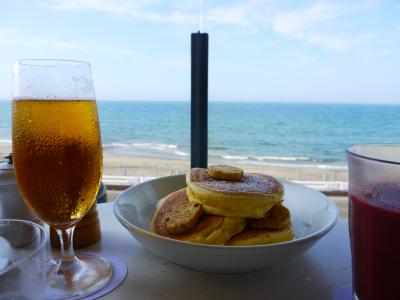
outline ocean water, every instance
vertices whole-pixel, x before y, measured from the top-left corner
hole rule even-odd
[[[264,103],[209,102],[209,161],[238,162],[265,164],[302,164],[346,166],[345,149],[352,145],[360,143],[400,143],[400,105],[317,104],[295,103]],[[132,102],[98,101],[103,146],[106,150],[129,154],[186,159],[190,159],[190,102]],[[0,105],[0,143],[10,143],[11,130],[10,103],[2,101]]]

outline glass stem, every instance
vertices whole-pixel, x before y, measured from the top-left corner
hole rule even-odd
[[[64,229],[56,229],[56,231],[59,237],[61,249],[61,258],[63,263],[74,262],[77,258],[74,251],[73,246],[73,235],[75,227],[76,226],[74,226]]]

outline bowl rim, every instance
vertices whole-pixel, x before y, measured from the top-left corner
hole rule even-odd
[[[177,175],[173,175],[160,177],[146,181],[130,187],[119,194],[114,201],[113,208],[114,214],[121,224],[128,229],[131,228],[137,233],[150,237],[157,240],[161,240],[178,245],[191,246],[200,248],[223,249],[236,249],[240,250],[251,249],[265,249],[278,248],[284,246],[291,246],[299,243],[310,242],[320,238],[326,234],[336,225],[338,218],[338,209],[335,203],[328,197],[327,197],[318,191],[303,185],[287,180],[279,179],[280,182],[296,185],[322,194],[329,201],[326,210],[330,209],[333,210],[334,214],[332,221],[328,224],[314,233],[298,238],[289,241],[271,244],[249,245],[243,246],[216,245],[195,243],[184,241],[162,236],[132,224],[123,217],[119,211],[120,199],[127,193],[134,189],[140,188],[142,185],[151,184],[151,182],[165,180],[169,178],[185,177],[185,174],[179,174]]]

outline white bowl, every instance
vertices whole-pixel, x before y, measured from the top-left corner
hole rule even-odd
[[[246,246],[223,246],[196,244],[163,237],[150,232],[150,223],[157,201],[170,193],[186,186],[184,175],[177,175],[157,179],[145,182],[127,189],[118,196],[114,204],[114,214],[142,246],[159,256],[178,264],[192,269],[209,272],[226,273],[235,273],[259,270],[288,260],[295,257],[304,252],[335,226],[338,212],[336,205],[327,197],[319,192],[304,186],[287,181],[282,181],[285,189],[285,196],[284,205],[290,209],[294,232],[296,236],[294,240],[282,243],[268,245]]]

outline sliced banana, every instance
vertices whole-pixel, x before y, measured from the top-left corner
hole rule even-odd
[[[219,180],[236,181],[240,180],[240,179],[243,175],[243,170],[239,168],[231,166],[225,165],[213,165],[208,167],[208,175],[215,179]]]
[[[168,210],[166,211],[162,221],[164,223],[166,230],[169,234],[177,234],[182,233],[191,229],[196,225],[203,214],[203,210],[201,205],[197,203],[191,202],[181,202],[174,205]]]
[[[280,230],[286,228],[290,223],[290,213],[288,209],[281,204],[275,204],[266,214],[264,218],[252,218],[248,219],[248,223],[251,228],[256,229],[261,229]]]

